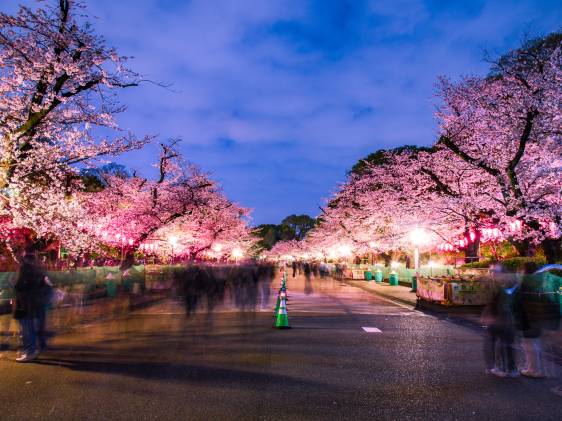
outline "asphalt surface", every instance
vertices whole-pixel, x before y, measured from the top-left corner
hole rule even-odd
[[[273,302],[262,310],[242,315],[230,307],[218,308],[212,319],[202,314],[187,322],[181,305],[170,299],[115,320],[88,324],[54,339],[50,350],[33,363],[17,365],[14,353],[6,352],[0,360],[0,419],[36,420],[187,419],[218,420],[275,419],[303,419],[326,420],[336,419],[505,420],[560,420],[562,415],[562,399],[549,391],[560,379],[535,380],[526,378],[500,379],[484,373],[481,332],[384,299],[332,279],[315,280],[306,289],[304,279],[288,279],[290,331],[272,329]]]

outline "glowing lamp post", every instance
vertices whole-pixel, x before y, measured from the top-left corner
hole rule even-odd
[[[433,275],[433,268],[437,267],[438,265],[437,263],[433,261],[429,261],[428,264],[428,265],[430,269],[430,277],[434,276]]]
[[[375,254],[376,242],[372,241],[371,240],[368,244],[370,251],[371,260],[371,264],[374,264]]]
[[[419,228],[415,228],[410,234],[410,239],[414,246],[415,247],[414,252],[414,269],[419,269],[419,247],[427,242],[427,235],[424,230]]]
[[[174,248],[176,247],[178,240],[178,238],[174,236],[170,236],[172,237],[169,237],[169,243],[171,247],[171,258],[172,264],[174,263],[175,259],[175,253]]]

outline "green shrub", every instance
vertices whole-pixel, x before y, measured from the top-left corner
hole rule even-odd
[[[473,269],[480,268],[487,268],[495,262],[494,260],[487,259],[482,261],[467,263],[461,266],[463,268],[475,268]]]
[[[542,266],[546,264],[546,260],[542,257],[513,257],[515,258],[504,259],[499,262],[503,267],[506,272],[513,272],[513,273],[524,270],[527,263],[535,263],[538,267]]]
[[[516,273],[514,272],[524,271],[526,263],[533,262],[539,267],[546,264],[546,261],[544,257],[514,257],[512,258],[505,259],[497,261],[490,259],[482,260],[478,262],[473,262],[465,264],[460,267],[465,268],[470,268],[474,269],[481,268],[488,268],[492,265],[497,263],[501,265],[506,272]]]

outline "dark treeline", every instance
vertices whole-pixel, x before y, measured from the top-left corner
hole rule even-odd
[[[282,220],[280,224],[263,224],[256,227],[256,234],[260,239],[257,245],[259,250],[270,250],[278,241],[300,240],[304,239],[309,231],[316,226],[316,219],[306,215],[290,215]]]

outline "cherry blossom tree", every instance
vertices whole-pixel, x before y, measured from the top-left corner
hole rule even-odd
[[[542,245],[549,260],[554,260],[560,251],[562,204],[560,193],[562,189],[561,96],[561,35],[557,34],[528,43],[520,49],[509,53],[496,62],[488,78],[466,78],[456,84],[441,78],[439,90],[443,103],[439,110],[441,137],[432,148],[401,147],[390,151],[378,151],[354,167],[348,179],[331,198],[319,219],[320,223],[306,238],[304,248],[321,250],[325,253],[340,247],[358,252],[372,250],[409,249],[412,239],[408,236],[413,230],[424,229],[431,241],[441,240],[447,242],[456,237],[464,237],[467,259],[477,258],[480,236],[490,231],[500,233],[523,246],[533,243]]]
[[[371,251],[385,251],[402,248],[411,248],[411,243],[409,237],[412,230],[424,226],[431,226],[433,232],[437,233],[439,221],[433,220],[430,225],[429,211],[421,202],[427,199],[414,188],[414,183],[420,184],[419,175],[415,177],[416,172],[412,170],[412,162],[416,162],[412,154],[417,149],[412,147],[376,154],[380,159],[375,163],[364,162],[360,172],[353,172],[328,203],[320,220],[320,229],[311,234],[310,238],[316,238],[318,242],[323,235],[335,240],[332,245],[324,245],[328,250],[343,245],[361,253]]]
[[[165,238],[175,238],[177,253],[190,259],[194,259],[204,255],[220,258],[232,256],[238,254],[248,256],[257,239],[248,225],[249,211],[228,200],[220,191],[207,192],[205,206],[198,206],[196,211],[157,231],[154,236]]]
[[[161,153],[157,164],[158,178],[153,180],[134,174],[130,177],[117,174],[101,174],[101,183],[105,188],[99,192],[84,192],[79,197],[90,216],[90,223],[83,225],[83,230],[102,243],[136,249],[141,244],[154,243],[161,254],[187,255],[192,258],[214,246],[223,253],[227,253],[238,247],[245,252],[253,243],[254,239],[247,224],[248,211],[231,202],[224,196],[215,182],[193,165],[184,161],[176,147],[177,139],[167,143],[161,144]]]
[[[478,260],[481,230],[494,225],[495,215],[502,211],[496,199],[501,195],[489,175],[468,164],[441,146],[414,153],[392,155],[393,171],[396,179],[400,181],[399,189],[410,199],[409,209],[414,210],[424,222],[425,229],[430,231],[446,242],[459,235],[466,239],[465,255],[468,261]]]
[[[469,77],[456,84],[444,79],[440,79],[439,94],[443,103],[437,114],[440,121],[441,135],[438,144],[475,169],[479,170],[493,181],[494,187],[501,193],[494,198],[503,210],[495,215],[498,225],[505,227],[516,218],[524,223],[524,227],[514,238],[523,253],[531,243],[542,244],[549,260],[555,259],[560,250],[562,204],[560,193],[562,186],[561,167],[562,146],[560,124],[561,120],[562,74],[562,34],[556,33],[547,37],[527,43],[521,48],[509,53],[494,64],[491,75],[486,78]]]
[[[293,240],[285,240],[277,242],[266,254],[269,258],[273,257],[279,259],[285,260],[292,259],[301,259],[305,257],[309,258],[309,253],[310,251],[307,244],[301,240],[291,239]]]
[[[142,147],[150,138],[139,139],[130,133],[120,130],[114,120],[115,115],[125,109],[117,100],[116,93],[119,89],[140,85],[141,77],[126,66],[127,58],[118,55],[115,50],[106,46],[102,38],[95,34],[79,1],[53,0],[34,10],[23,5],[15,16],[0,13],[0,137],[0,201],[2,214],[11,217],[13,225],[29,227],[40,237],[49,236],[78,239],[80,233],[73,229],[77,225],[69,222],[83,219],[79,204],[71,196],[80,186],[77,165],[91,165],[98,158]],[[111,137],[99,137],[100,128],[116,133]]]
[[[320,229],[310,234],[309,239],[329,250],[337,250],[338,244],[346,244],[359,253],[373,251],[386,252],[390,250],[411,250],[413,245],[412,232],[423,230],[428,243],[440,240],[445,242],[461,234],[471,238],[470,244],[478,244],[479,229],[490,224],[489,216],[494,213],[496,204],[488,188],[489,180],[483,179],[483,174],[441,148],[427,148],[404,147],[389,151],[379,151],[377,163],[364,162],[360,171],[353,173],[328,204],[321,218]],[[477,256],[475,250],[467,250],[467,256]],[[331,244],[326,244],[326,238],[337,239]]]

